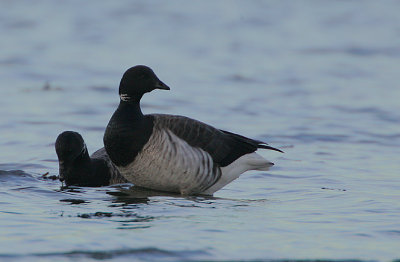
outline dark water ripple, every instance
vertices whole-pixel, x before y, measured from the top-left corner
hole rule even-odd
[[[399,123],[400,121],[400,115],[398,111],[392,111],[390,112],[379,108],[373,107],[366,107],[358,108],[352,107],[334,106],[333,108],[338,111],[341,112],[349,114],[358,114],[370,116],[376,120],[385,121],[393,123]]]
[[[346,135],[333,135],[315,134],[311,134],[302,133],[294,135],[278,136],[274,136],[281,140],[283,139],[286,141],[291,140],[299,142],[308,143],[328,142],[332,142],[334,143],[339,142],[343,143],[344,142],[348,142],[351,137]]]
[[[312,48],[301,50],[300,52],[308,54],[322,55],[331,54],[336,55],[334,54],[339,54],[355,56],[375,56],[379,55],[383,56],[396,57],[400,56],[400,48],[396,47],[382,47],[376,48],[372,47],[354,46],[338,48],[335,47],[331,48]]]
[[[42,261],[49,259],[53,261],[66,258],[70,261],[71,260],[92,259],[96,260],[123,259],[138,261],[149,261],[153,260],[164,261],[188,261],[188,259],[192,260],[195,258],[207,257],[208,253],[205,251],[171,251],[152,248],[144,248],[140,249],[125,249],[105,251],[95,251],[79,250],[67,252],[40,253],[21,255],[14,255],[0,254],[0,258],[6,259],[31,260],[39,259]]]

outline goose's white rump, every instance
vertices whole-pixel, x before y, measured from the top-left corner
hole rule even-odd
[[[267,170],[273,164],[266,160],[256,153],[245,154],[224,168],[214,162],[210,154],[198,147],[192,147],[185,141],[177,136],[168,129],[160,129],[155,126],[152,134],[150,138],[133,162],[126,166],[118,168],[121,174],[132,183],[138,186],[164,191],[173,192],[184,194],[204,194],[211,195],[215,192],[234,180],[247,170]]]
[[[201,193],[207,195],[211,195],[223,187],[239,177],[241,174],[249,170],[268,171],[273,164],[258,154],[254,152],[244,155],[233,162],[229,165],[221,168],[222,175],[218,181],[212,186],[203,192]]]

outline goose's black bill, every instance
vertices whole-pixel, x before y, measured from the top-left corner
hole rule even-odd
[[[170,87],[166,85],[166,84],[159,80],[158,81],[158,82],[155,86],[156,89],[166,90],[170,90]]]

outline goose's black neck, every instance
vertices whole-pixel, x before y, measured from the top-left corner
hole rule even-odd
[[[117,166],[125,166],[132,162],[148,141],[152,133],[153,127],[153,117],[150,115],[143,115],[140,106],[140,101],[131,101],[133,100],[125,101],[121,100],[119,105],[116,111],[112,117],[106,129],[103,140],[104,142],[105,148],[112,162]]]
[[[143,118],[143,114],[141,110],[140,103],[140,99],[138,100],[133,100],[125,101],[121,100],[119,106],[117,110],[118,111],[123,115],[135,120],[139,120]]]
[[[79,166],[86,168],[90,167],[90,158],[87,150],[85,145],[85,150],[78,156],[75,158],[74,162],[75,164],[79,164]]]
[[[110,176],[107,164],[103,160],[97,159],[91,159],[88,154],[87,150],[74,160],[73,167],[74,167],[69,175],[69,179],[66,179],[66,184],[81,186],[86,186],[95,187],[109,185]]]
[[[89,156],[87,150],[79,155],[70,162],[64,162],[63,166],[61,169],[60,175],[65,179],[66,185],[79,185],[77,186],[86,185],[87,178],[92,176],[91,161]]]

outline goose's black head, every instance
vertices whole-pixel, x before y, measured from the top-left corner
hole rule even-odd
[[[124,74],[121,80],[119,90],[119,94],[122,101],[132,101],[139,102],[144,93],[150,92],[155,89],[171,90],[170,88],[160,80],[158,78],[155,74],[152,69],[146,66],[141,65],[137,65],[128,69]]]
[[[71,131],[65,131],[58,136],[56,140],[55,147],[59,162],[59,178],[61,182],[65,181],[66,185],[78,185],[88,171],[89,173],[91,169],[87,167],[90,166],[90,160],[86,146],[82,137],[79,133]]]

